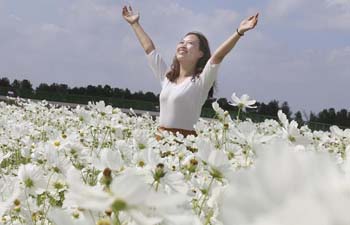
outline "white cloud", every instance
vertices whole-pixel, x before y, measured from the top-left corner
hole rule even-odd
[[[268,5],[266,9],[266,16],[269,18],[274,19],[280,17],[285,17],[289,15],[291,13],[295,11],[303,5],[305,1],[301,0],[271,0]]]
[[[270,0],[265,10],[266,16],[270,24],[281,26],[286,25],[290,26],[294,24],[298,27],[310,30],[333,30],[350,31],[350,0],[310,0],[306,1],[300,0]]]
[[[338,7],[342,10],[347,11],[345,12],[349,12],[350,10],[350,1],[348,0],[326,0],[326,2],[329,7],[334,7],[332,6]]]

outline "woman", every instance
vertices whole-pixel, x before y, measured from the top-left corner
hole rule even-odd
[[[245,32],[254,28],[258,21],[258,13],[242,21],[234,33],[211,55],[208,42],[203,34],[196,32],[191,32],[185,35],[183,39],[178,43],[173,61],[170,69],[165,63],[156,49],[152,41],[142,28],[139,22],[140,14],[135,14],[130,5],[128,9],[125,5],[122,13],[125,20],[130,24],[147,55],[150,67],[161,83],[162,89],[160,95],[160,113],[158,130],[166,130],[174,133],[179,132],[186,136],[190,134],[196,135],[193,127],[200,117],[202,107],[208,96],[212,97],[214,85],[219,65],[227,54],[235,45],[240,38]],[[162,139],[158,135],[157,140]]]

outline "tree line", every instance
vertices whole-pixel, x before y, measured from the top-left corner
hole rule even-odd
[[[0,95],[7,95],[10,90],[17,96],[25,98],[44,99],[48,100],[69,102],[85,104],[89,101],[95,101],[104,100],[106,104],[110,104],[116,107],[125,108],[129,108],[158,111],[159,109],[159,95],[152,92],[145,92],[140,91],[132,93],[129,89],[114,88],[108,85],[89,85],[86,87],[75,87],[71,88],[66,84],[62,84],[54,83],[50,84],[42,83],[34,89],[32,84],[28,79],[20,80],[15,79],[12,83],[7,77],[0,78]],[[343,128],[350,128],[350,111],[343,109],[337,111],[333,108],[325,109],[318,113],[311,112],[309,113],[298,111],[293,113],[286,101],[281,103],[275,99],[267,103],[259,102],[256,103],[257,108],[248,110],[242,117],[248,117],[255,121],[262,121],[269,118],[273,119],[277,119],[277,113],[280,109],[287,115],[288,119],[292,119],[297,121],[299,125],[308,124],[310,128],[327,130],[330,125],[337,125]],[[204,105],[202,111],[202,116],[209,117],[216,115],[211,106],[212,102],[217,101],[222,108],[230,112],[233,117],[239,110],[235,107],[231,106],[226,98],[221,98],[217,99],[213,98],[207,100]]]

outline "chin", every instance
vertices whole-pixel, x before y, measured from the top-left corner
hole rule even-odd
[[[178,54],[176,54],[176,59],[180,61],[186,60],[188,58],[184,55]]]
[[[182,55],[176,55],[177,60],[180,61],[182,61],[186,58]]]

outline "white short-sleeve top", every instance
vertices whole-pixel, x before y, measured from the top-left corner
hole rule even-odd
[[[192,76],[187,77],[182,83],[178,84],[172,82],[166,77],[166,73],[171,69],[166,64],[157,50],[154,50],[147,55],[148,62],[157,79],[159,79],[162,87],[160,95],[160,108],[159,125],[168,128],[174,128],[190,130],[194,130],[194,126],[200,117],[201,109],[207,98],[209,91],[217,77],[219,64],[212,64],[209,59],[200,76],[193,81],[191,80]]]

